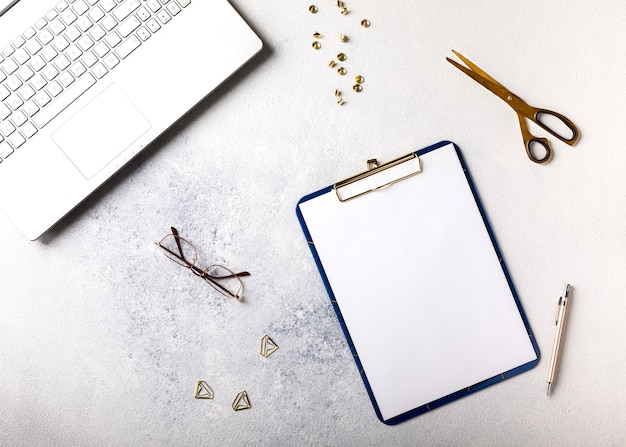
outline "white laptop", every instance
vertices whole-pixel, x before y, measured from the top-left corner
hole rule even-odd
[[[0,169],[0,208],[30,240],[36,239],[65,215],[260,50],[262,42],[226,0],[0,0]]]

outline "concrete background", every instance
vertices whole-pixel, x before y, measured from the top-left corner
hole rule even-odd
[[[626,3],[619,1],[409,1],[389,2],[344,0],[351,13],[343,17],[332,0],[318,1],[319,14],[308,13],[310,2],[233,0],[233,4],[262,38],[264,51],[40,240],[29,243],[5,216],[0,214],[0,445],[224,446],[403,446],[412,445],[541,446],[624,445],[626,441],[626,344],[624,340],[626,239],[624,120],[626,97]],[[543,356],[535,369],[395,427],[384,426],[376,417],[295,216],[298,198],[362,170],[368,158],[388,160],[441,140],[453,140],[463,151]],[[532,105],[547,107],[570,117],[582,131],[581,141],[572,148],[551,138],[555,157],[547,165],[535,165],[526,158],[516,116],[504,103],[444,61],[453,48],[463,53]],[[185,270],[166,260],[153,245],[173,226],[198,246],[201,262],[220,262],[253,274],[245,280],[245,303],[230,302]],[[556,301],[566,281],[574,286],[557,385],[551,398],[545,396],[545,376],[552,342]],[[346,76],[340,77],[326,65],[341,50],[348,55]],[[214,400],[194,400],[195,381],[206,380],[215,392]],[[242,389],[248,391],[253,409],[234,413],[231,402]],[[259,355],[260,339],[267,333],[281,348],[267,359]],[[366,77],[361,94],[350,90],[356,74]],[[315,31],[324,34],[318,51],[311,48]],[[346,104],[338,106],[333,94],[341,88]],[[360,27],[363,18],[371,20],[371,28]],[[338,33],[345,33],[350,41],[339,42]]]

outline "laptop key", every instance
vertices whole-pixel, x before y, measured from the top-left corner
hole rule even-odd
[[[124,39],[128,36],[136,29],[141,25],[140,21],[134,15],[126,21],[119,26],[118,26],[117,31]]]
[[[133,34],[129,39],[120,44],[116,50],[116,52],[120,58],[120,59],[124,59],[138,47],[141,45],[140,40]]]
[[[100,79],[105,76],[108,72],[108,70],[103,63],[99,62],[97,63],[96,63],[92,69],[93,74],[99,79]]]
[[[0,131],[5,137],[9,137],[16,130],[12,123],[9,121],[5,121],[1,123],[0,124]]]
[[[30,122],[28,122],[21,128],[22,132],[26,138],[30,138],[37,133],[37,130],[35,126]]]
[[[27,118],[25,114],[20,110],[20,111],[15,112],[12,117],[13,124],[18,127],[22,126],[23,124],[27,122]]]
[[[0,103],[0,119],[4,120],[12,114],[12,112],[9,107],[4,104],[5,103]]]
[[[12,154],[14,150],[13,149],[9,144],[9,143],[5,141],[0,143],[0,157],[5,158]]]
[[[119,22],[123,21],[127,17],[133,12],[141,6],[141,2],[138,0],[132,0],[123,4],[116,9],[113,13]]]
[[[63,92],[63,88],[61,86],[57,81],[52,81],[48,86],[47,91],[52,97],[56,97]],[[53,99],[49,98],[51,97],[45,98],[46,94],[40,92],[37,96],[36,101],[43,107]]]
[[[26,141],[26,140],[23,135],[19,132],[16,132],[8,138],[12,146],[16,148],[16,149],[22,146]]]
[[[36,104],[40,107],[44,107],[50,103],[52,99],[49,94],[45,91],[41,91],[35,96],[34,100]]]
[[[35,103],[34,101],[28,101],[24,106],[22,110],[30,117],[34,116],[39,110],[39,108]]]
[[[10,94],[10,93],[9,89],[5,86],[1,84],[0,85],[0,101],[2,101],[7,98]],[[2,118],[1,113],[0,114],[0,118]]]

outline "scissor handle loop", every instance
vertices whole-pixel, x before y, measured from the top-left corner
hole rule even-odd
[[[529,131],[526,120],[526,115],[518,112],[518,118],[525,148],[527,155],[531,161],[540,164],[548,162],[552,156],[552,149],[547,139],[535,137]],[[537,150],[536,145],[540,145],[543,152],[543,156],[536,156]]]
[[[563,142],[571,146],[573,146],[578,141],[580,134],[576,126],[565,116],[551,110],[538,108],[533,108],[533,115],[528,117],[530,119],[539,126]],[[564,125],[572,133],[569,135],[563,135],[564,128],[557,130],[549,123],[545,121],[546,118],[554,120],[554,124],[558,124],[557,121]]]
[[[552,154],[552,150],[549,143],[547,139],[543,138],[532,137],[524,141],[526,152],[530,160],[536,163],[541,164],[548,162],[551,158]],[[536,155],[537,151],[536,145],[541,146],[543,151],[543,157],[539,157]]]

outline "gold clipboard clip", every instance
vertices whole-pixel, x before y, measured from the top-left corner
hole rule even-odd
[[[339,182],[335,183],[333,187],[340,202],[344,202],[387,187],[413,176],[422,173],[421,159],[413,152],[404,156],[380,165],[376,159],[367,160],[368,170]],[[355,194],[344,196],[340,195],[340,189],[344,188],[355,183],[366,179],[389,169],[398,167],[413,160],[417,160],[417,167],[407,172],[403,171],[399,177],[386,181],[380,185],[375,185],[364,191],[359,192]]]

